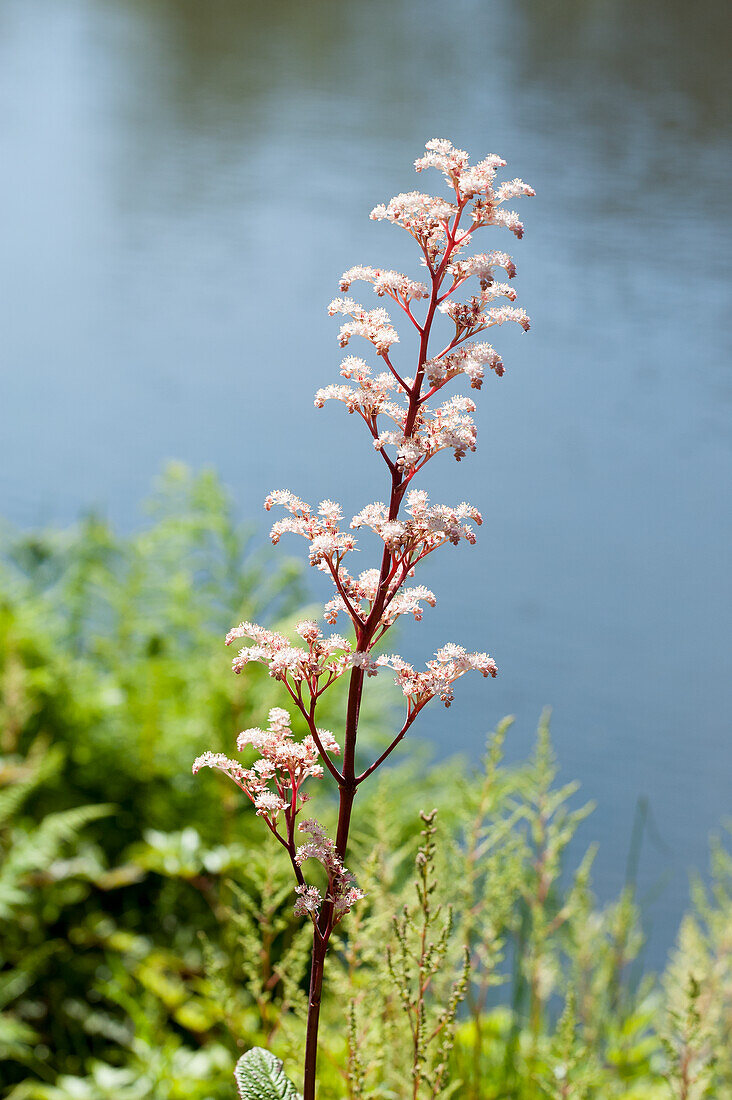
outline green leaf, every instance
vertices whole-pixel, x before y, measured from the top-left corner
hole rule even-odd
[[[283,1063],[270,1052],[260,1047],[254,1047],[240,1058],[236,1066],[234,1074],[241,1100],[303,1100],[283,1071]]]

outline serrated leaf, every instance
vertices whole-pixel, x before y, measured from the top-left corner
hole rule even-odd
[[[302,1100],[301,1095],[284,1073],[283,1063],[270,1052],[260,1047],[255,1047],[242,1056],[237,1063],[234,1073],[241,1100]]]

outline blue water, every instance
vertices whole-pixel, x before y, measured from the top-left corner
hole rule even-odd
[[[479,450],[458,466],[444,455],[427,470],[434,500],[472,500],[487,518],[477,547],[443,551],[422,577],[438,593],[438,607],[404,634],[403,653],[421,661],[447,638],[493,653],[501,669],[497,682],[463,680],[452,709],[427,712],[423,728],[439,749],[478,755],[487,730],[506,712],[518,715],[508,753],[526,755],[541,706],[551,702],[562,772],[599,804],[583,835],[601,842],[596,882],[604,898],[622,885],[636,801],[647,795],[653,823],[641,859],[641,892],[664,889],[648,907],[654,963],[661,960],[687,897],[687,869],[705,864],[708,833],[732,813],[730,513],[732,389],[724,323],[729,277],[728,86],[723,45],[731,10],[720,3],[505,0],[341,0],[270,4],[219,0],[3,0],[0,10],[0,201],[5,229],[0,274],[0,513],[24,526],[70,521],[93,505],[127,528],[140,521],[138,506],[166,458],[215,466],[232,490],[240,514],[266,526],[260,503],[267,489],[286,485],[310,500],[333,496],[352,511],[386,493],[381,463],[340,405],[315,411],[311,394],[338,376],[337,324],[324,313],[342,270],[360,261],[417,272],[407,236],[367,219],[374,203],[428,182],[410,169],[426,138],[446,135],[478,157],[499,151],[539,195],[518,203],[528,228],[522,243],[497,230],[483,242],[516,255],[520,301],[533,317],[532,332],[495,330],[509,373],[489,380],[478,398]]]

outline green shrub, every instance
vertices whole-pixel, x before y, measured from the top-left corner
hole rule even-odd
[[[66,532],[4,537],[0,571],[0,1094],[18,1100],[223,1100],[236,1094],[232,1068],[245,1048],[266,1047],[289,1068],[301,1064],[309,936],[292,913],[291,870],[264,841],[262,825],[233,787],[213,774],[191,779],[191,759],[205,747],[229,751],[237,730],[252,724],[276,701],[272,683],[257,670],[233,678],[221,638],[237,615],[286,625],[303,600],[301,574],[288,562],[278,571],[234,521],[216,478],[171,467],[161,482],[146,529],[122,538],[97,518]],[[509,721],[500,726],[479,769],[454,761],[431,766],[419,746],[364,787],[357,800],[351,846],[367,898],[337,930],[324,999],[321,1100],[456,1097],[466,1100],[728,1098],[732,1096],[732,857],[720,842],[713,847],[712,888],[694,887],[693,902],[663,981],[633,976],[643,934],[631,890],[601,909],[591,892],[592,847],[571,874],[566,849],[591,808],[576,804],[576,785],[559,785],[545,717],[532,759],[511,769],[501,761]],[[371,714],[366,732],[372,746],[379,742],[380,714]]]

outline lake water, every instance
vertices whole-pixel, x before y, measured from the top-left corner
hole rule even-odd
[[[539,193],[518,203],[528,229],[522,243],[497,230],[483,244],[514,252],[520,301],[534,320],[531,334],[495,330],[509,372],[478,394],[479,450],[458,466],[446,456],[432,464],[427,481],[435,501],[472,500],[487,518],[477,547],[444,552],[423,575],[441,599],[420,626],[405,627],[403,653],[421,660],[448,638],[491,651],[502,669],[496,682],[462,681],[454,708],[428,712],[423,728],[440,750],[479,754],[487,730],[506,712],[518,716],[508,749],[513,759],[527,754],[540,708],[550,702],[563,778],[577,777],[599,807],[582,834],[601,843],[596,882],[603,898],[621,887],[638,798],[649,798],[651,822],[641,858],[641,893],[649,897],[650,961],[660,963],[687,895],[688,868],[705,866],[708,834],[732,813],[730,515],[732,387],[724,328],[729,249],[727,77],[724,44],[732,21],[728,4],[626,0],[369,0],[262,3],[240,0],[6,0],[0,4],[0,197],[4,226],[0,282],[1,379],[0,513],[24,526],[70,521],[93,505],[129,528],[156,472],[168,457],[218,468],[242,515],[266,526],[260,503],[268,488],[287,485],[307,499],[340,498],[351,512],[385,493],[381,464],[341,406],[315,411],[311,393],[338,376],[337,324],[324,313],[342,270],[360,262],[417,271],[406,235],[367,220],[372,205],[416,186],[441,190],[441,176],[415,178],[410,164],[428,137],[447,136],[478,157],[498,151]]]

